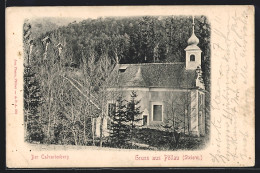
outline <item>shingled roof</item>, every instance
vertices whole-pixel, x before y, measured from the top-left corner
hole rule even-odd
[[[196,88],[196,79],[197,75],[195,70],[185,70],[185,63],[181,62],[182,63],[155,63],[133,64],[117,64],[110,76],[109,81],[109,88],[120,87],[158,87],[163,88],[163,87],[180,89],[183,88]]]

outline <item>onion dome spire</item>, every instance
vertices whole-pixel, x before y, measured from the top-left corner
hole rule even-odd
[[[190,38],[188,40],[188,45],[197,45],[199,42],[199,40],[196,36],[194,32],[194,25],[195,27],[194,19],[194,15],[193,17],[192,30],[192,34]]]

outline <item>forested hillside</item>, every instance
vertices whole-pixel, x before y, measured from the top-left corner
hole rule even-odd
[[[41,129],[35,130],[37,131],[40,142],[85,145],[91,140],[94,145],[94,137],[92,125],[95,117],[105,115],[106,97],[106,81],[109,75],[116,63],[141,63],[164,62],[185,62],[185,52],[184,50],[187,46],[187,41],[192,32],[192,16],[173,16],[161,17],[155,17],[107,18],[88,19],[78,23],[71,23],[66,26],[58,27],[54,25],[56,29],[41,33],[35,34],[37,30],[33,30],[32,25],[28,22],[24,24],[24,42],[25,62],[30,61],[26,65],[28,80],[25,84],[25,87],[39,88],[36,90],[41,93],[37,95],[37,107],[30,108],[30,103],[25,109],[25,117],[26,125],[36,121]],[[210,91],[210,25],[208,19],[204,16],[195,16],[195,33],[201,42],[197,45],[202,49],[202,67],[206,90]],[[37,134],[30,137],[27,133],[26,140],[31,141],[37,139]],[[30,119],[32,114],[40,115],[37,119]],[[30,102],[30,97],[25,97],[27,102]],[[38,81],[33,83],[34,87],[30,81]],[[32,90],[28,88],[28,92]],[[30,129],[26,131],[30,133]],[[30,95],[30,93],[24,93]]]
[[[38,38],[33,38],[36,42],[36,48],[39,52],[36,56],[41,56],[44,49],[42,46],[41,41],[45,36],[49,36],[54,44],[62,43],[64,46],[64,64],[73,62],[76,65],[80,66],[82,59],[94,55],[96,60],[103,56],[108,56],[114,64],[118,58],[119,63],[133,63],[156,62],[180,62],[185,60],[185,53],[184,49],[186,48],[188,39],[191,35],[192,29],[192,18],[184,16],[180,17],[170,16],[172,17],[143,17],[121,18],[110,18],[88,19],[78,23],[71,23],[67,26],[60,27],[60,28],[43,34]],[[209,22],[205,16],[195,17],[195,33],[200,41],[199,46],[203,51],[202,56],[206,64],[203,68],[205,72],[209,70],[210,52],[210,27]],[[205,76],[207,85],[208,78],[206,72]],[[39,60],[42,57],[34,57]]]
[[[44,18],[34,18],[27,20],[26,19],[26,23],[30,23],[31,27],[32,35],[30,35],[34,38],[40,37],[41,35],[46,33],[47,32],[55,30],[62,26],[64,26],[69,25],[67,24],[74,22],[74,23],[84,20],[80,18],[60,18],[46,17]]]

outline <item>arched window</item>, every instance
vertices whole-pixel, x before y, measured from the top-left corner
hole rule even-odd
[[[195,61],[195,55],[190,55],[190,61]]]

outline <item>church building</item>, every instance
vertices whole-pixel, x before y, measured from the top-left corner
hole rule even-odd
[[[122,64],[117,64],[110,76],[110,81],[109,86],[107,89],[109,93],[107,105],[107,116],[105,119],[103,128],[107,131],[107,123],[109,122],[111,110],[115,109],[118,94],[123,95],[125,100],[130,100],[130,95],[133,90],[137,93],[137,100],[140,100],[139,106],[142,112],[141,118],[143,119],[138,123],[142,128],[149,128],[162,129],[164,124],[172,124],[176,130],[177,130],[188,135],[197,136],[201,136],[205,135],[205,90],[201,68],[201,50],[198,46],[199,41],[194,32],[194,18],[193,21],[193,28],[191,37],[188,40],[188,45],[184,50],[186,53],[185,62],[163,63]],[[97,135],[99,132],[99,128],[97,128]],[[108,131],[103,134],[108,135]]]

